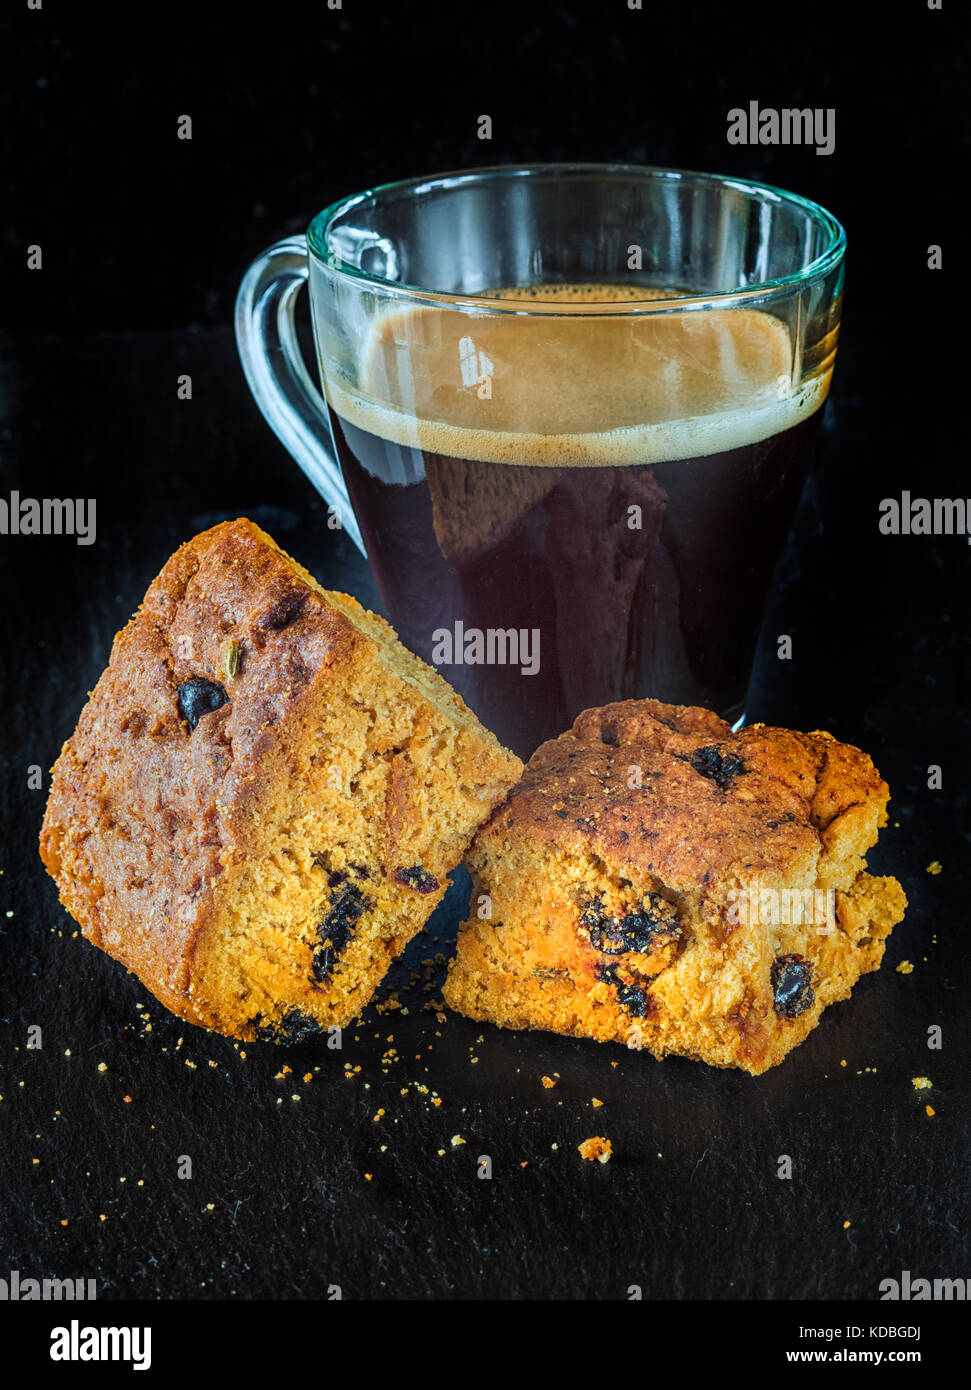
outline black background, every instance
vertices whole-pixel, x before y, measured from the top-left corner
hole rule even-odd
[[[967,44],[957,6],[696,6],[607,3],[432,5],[361,0],[259,8],[45,2],[40,12],[8,4],[3,31],[2,494],[97,497],[98,543],[84,549],[67,537],[0,537],[2,732],[0,1115],[4,1171],[0,1273],[97,1277],[101,1298],[320,1298],[336,1283],[346,1298],[624,1298],[635,1283],[647,1298],[875,1299],[881,1279],[967,1275],[967,950],[968,558],[964,537],[880,537],[880,498],[966,494],[966,400],[957,281],[967,143]],[[765,624],[748,716],[833,733],[869,750],[892,788],[891,820],[870,867],[899,875],[912,903],[884,961],[781,1067],[759,1078],[543,1035],[507,1033],[423,1011],[422,984],[408,993],[408,1017],[369,1009],[340,1052],[236,1045],[171,1019],[130,975],[78,938],[35,854],[45,792],[27,788],[29,766],[50,767],[121,627],[171,550],[224,515],[250,514],[328,584],[379,604],[362,559],[322,523],[323,505],[259,417],[236,361],[231,325],[233,293],[250,258],[338,196],[390,178],[486,163],[555,159],[628,160],[737,173],[792,188],[829,206],[850,236],[844,329],[822,460],[807,489]],[[754,99],[764,106],[836,107],[836,154],[727,145],[726,110]],[[461,906],[461,882],[403,969],[449,948]],[[575,1145],[597,1132],[612,1138],[610,1165],[582,1164]],[[793,660],[775,659],[775,637],[793,636]],[[178,373],[192,374],[193,400],[176,400]],[[944,270],[925,268],[930,243],[944,246]],[[28,245],[43,246],[43,271],[26,270]],[[476,139],[479,115],[493,116],[493,140]],[[930,1025],[944,1027],[944,1050],[927,1050]],[[493,1180],[476,1179],[479,1154],[493,1158]],[[26,1050],[28,1026],[43,1028],[43,1049]],[[943,790],[927,790],[927,767],[943,768]],[[775,1177],[781,1154],[793,1157],[793,1180]],[[192,142],[175,138],[182,114],[192,115]],[[183,1154],[193,1158],[191,1181],[175,1176]]]

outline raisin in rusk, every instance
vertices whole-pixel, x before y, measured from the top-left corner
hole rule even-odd
[[[193,678],[178,686],[176,693],[178,707],[190,730],[194,730],[199,721],[204,715],[217,709],[228,702],[229,697],[224,686],[216,682],[202,678]]]
[[[519,775],[522,766],[476,719],[442,678],[401,646],[390,626],[345,594],[328,592],[250,521],[223,523],[188,542],[165,564],[135,617],[116,638],[109,663],[58,760],[41,835],[41,853],[65,904],[90,940],[135,972],[167,1007],[184,1019],[240,1038],[296,1042],[332,1025],[346,1025],[367,1002],[390,962],[430,917],[472,835]]]
[[[475,915],[463,926],[444,992],[445,1003],[461,1013],[507,1027],[545,1029],[761,1073],[776,1064],[809,1033],[828,1004],[847,997],[860,976],[879,967],[888,933],[903,914],[907,899],[896,879],[869,876],[863,859],[885,821],[888,789],[866,754],[823,733],[803,734],[756,725],[733,732],[727,723],[705,710],[642,699],[585,711],[568,732],[538,748],[518,785],[481,830],[466,858],[474,879]]]

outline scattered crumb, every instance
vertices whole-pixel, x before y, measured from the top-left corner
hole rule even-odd
[[[599,1099],[594,1096],[591,1100],[591,1104],[593,1108],[599,1108],[603,1107],[604,1103]]]
[[[108,1070],[106,1062],[100,1062],[98,1065],[97,1070],[102,1073],[106,1072]]]
[[[582,1158],[591,1162],[595,1160],[601,1163],[609,1162],[612,1152],[612,1146],[610,1140],[600,1136],[596,1136],[587,1139],[577,1146]]]
[[[372,1174],[368,1173],[365,1173],[364,1176],[365,1180],[369,1182],[372,1180]]]
[[[466,1143],[465,1139],[460,1134],[452,1135],[451,1144],[454,1149]]]
[[[842,1059],[840,1063],[841,1067],[846,1067],[848,1062],[844,1059]]]
[[[912,963],[908,960],[903,960],[897,965],[896,970],[899,973],[906,975],[912,973],[914,968]]]
[[[556,1086],[556,1081],[549,1076],[543,1075],[541,1078],[541,1082],[544,1088],[550,1089]]]
[[[934,876],[939,875],[942,871],[942,866],[940,862],[935,860],[928,864],[926,872]]]
[[[847,1220],[848,1221],[844,1221],[843,1225],[843,1229],[847,1229],[851,1227],[851,1222]]]
[[[123,1097],[124,1103],[132,1103],[132,1098],[130,1095],[126,1095]]]
[[[925,1107],[925,1112],[928,1117],[933,1117],[937,1113],[931,1105],[927,1104]]]
[[[912,1078],[912,1083],[915,1090],[931,1089],[932,1083],[929,1078],[922,1076]]]

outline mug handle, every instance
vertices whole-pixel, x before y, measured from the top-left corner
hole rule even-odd
[[[302,235],[282,239],[266,249],[248,269],[240,285],[235,304],[235,337],[246,380],[263,417],[326,502],[337,509],[342,528],[366,558],[366,551],[337,459],[325,405],[307,370],[298,341],[294,318],[295,299],[309,276],[306,240]]]

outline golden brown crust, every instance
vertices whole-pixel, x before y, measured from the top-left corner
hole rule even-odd
[[[315,676],[335,659],[346,659],[354,639],[348,625],[294,579],[283,558],[246,523],[225,523],[183,545],[153,582],[138,613],[116,637],[109,662],[57,762],[40,841],[42,859],[61,887],[62,899],[92,941],[139,974],[171,1009],[186,995],[194,940],[198,936],[213,882],[223,873],[226,844],[245,855],[245,809],[270,778],[263,760],[270,751],[274,728],[284,722]],[[202,719],[190,737],[177,708],[176,688],[197,675],[218,681],[230,632],[244,651],[231,702]],[[308,604],[307,619],[284,636],[279,624],[289,602]]]
[[[885,813],[889,790],[866,755],[821,733],[805,734],[753,725],[733,734],[729,725],[710,711],[645,700],[621,702],[581,713],[570,731],[542,745],[530,760],[520,782],[479,835],[480,843],[496,844],[513,834],[568,852],[592,851],[613,862],[656,875],[681,892],[715,891],[719,880],[734,879],[740,868],[757,868],[762,872],[785,871],[795,858],[815,850],[830,825],[851,808],[862,805],[874,831]],[[731,775],[732,758],[740,759],[744,771]]]
[[[87,937],[135,972],[169,1008],[186,1019],[252,1037],[257,1014],[273,1022],[295,1007],[323,1024],[361,1006],[391,954],[416,932],[442,894],[467,839],[516,776],[520,765],[478,723],[444,681],[401,648],[390,628],[347,596],[327,593],[252,523],[243,519],[214,527],[181,547],[153,582],[138,613],[117,637],[109,661],[55,767],[40,843],[42,858]],[[360,981],[327,988],[307,977],[315,944],[299,914],[315,898],[328,908],[328,879],[356,847],[377,882],[370,892],[375,940],[360,961]],[[200,678],[222,688],[226,701],[189,725],[179,704],[179,689]],[[438,880],[427,896],[394,882],[394,869],[422,862]],[[427,789],[441,775],[447,807]],[[225,966],[233,951],[244,961],[242,971]]]
[[[774,1064],[806,1035],[827,1003],[846,996],[860,974],[878,967],[886,935],[902,914],[906,899],[895,880],[867,876],[864,857],[885,820],[888,790],[867,755],[822,733],[803,734],[755,725],[736,732],[708,710],[631,700],[582,713],[570,731],[538,748],[516,788],[482,828],[468,856],[478,895],[489,898],[493,918],[466,923],[445,991],[446,1003],[479,1019],[631,1043],[659,1054],[674,1052],[758,1072]]]

